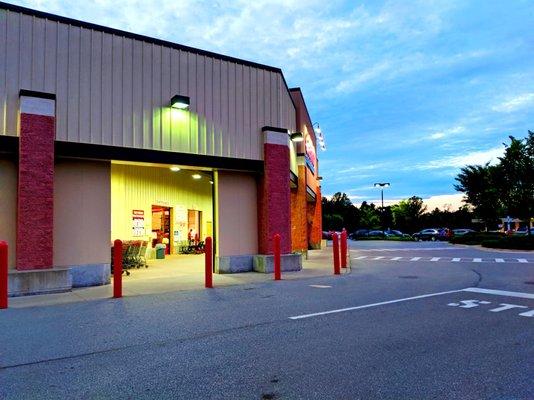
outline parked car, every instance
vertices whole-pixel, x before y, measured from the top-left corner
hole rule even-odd
[[[388,230],[383,233],[388,237],[410,237],[410,235],[402,232],[398,230]]]
[[[438,229],[432,228],[428,228],[430,229],[424,229],[412,235],[415,240],[420,241],[430,240],[433,241],[439,240],[440,236],[440,232]]]
[[[523,228],[523,229],[515,231],[511,234],[514,236],[524,236],[528,235],[528,232],[526,228]],[[534,227],[529,229],[531,230],[530,231],[531,235],[534,235]]]
[[[386,236],[384,232],[385,231],[377,230],[372,230],[368,232],[368,236],[373,237],[384,237]]]
[[[453,229],[453,235],[456,236],[462,236],[469,233],[474,233],[475,231],[471,229],[465,228],[461,228],[457,229]]]
[[[367,229],[359,229],[349,234],[349,239],[354,240],[358,240],[358,239],[363,237],[367,237],[369,233],[369,230]]]

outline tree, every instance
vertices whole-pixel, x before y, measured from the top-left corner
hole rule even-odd
[[[465,201],[473,206],[476,214],[479,218],[483,219],[487,226],[494,223],[498,218],[506,214],[516,216],[526,221],[528,227],[534,212],[534,132],[528,131],[528,136],[523,139],[517,139],[510,135],[510,144],[504,144],[505,150],[503,157],[500,156],[498,165],[471,165],[464,167],[456,178],[455,189],[466,194]],[[529,235],[531,230],[527,229]]]
[[[475,216],[483,220],[486,226],[495,224],[496,220],[502,213],[502,202],[499,187],[502,186],[502,174],[498,166],[492,166],[488,163],[484,165],[469,165],[462,168],[460,174],[454,179],[459,183],[454,185],[455,189],[465,194],[465,201],[474,207]]]
[[[529,130],[527,139],[519,140],[510,135],[510,144],[505,146],[505,152],[503,157],[499,158],[500,162],[499,166],[501,174],[502,180],[499,191],[505,207],[507,214],[516,216],[527,222],[527,226],[530,227],[530,222],[534,209],[534,133]],[[530,229],[526,230],[530,235]]]
[[[360,207],[360,223],[362,227],[369,229],[379,229],[381,221],[380,220],[380,215],[376,207],[373,203],[369,204],[367,202],[363,201]]]
[[[349,231],[355,230],[359,223],[359,213],[357,208],[352,203],[349,197],[345,193],[337,192],[329,199],[322,197],[323,229],[328,230],[334,230],[338,231],[345,227]]]
[[[397,228],[403,231],[416,231],[421,229],[421,216],[426,212],[426,208],[421,197],[413,196],[411,198],[400,201],[399,203],[391,207],[394,223]]]

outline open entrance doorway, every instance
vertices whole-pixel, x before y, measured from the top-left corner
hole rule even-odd
[[[157,244],[164,244],[165,248],[164,253],[168,255],[173,252],[173,239],[171,223],[172,219],[172,208],[163,206],[152,205],[152,246],[154,249]]]
[[[213,236],[214,217],[213,179],[212,170],[171,165],[123,162],[111,162],[111,240],[121,239],[126,247],[124,251],[126,265],[130,274],[125,281],[125,286],[130,282],[154,287],[155,291],[180,289],[180,282],[197,281],[203,284],[204,264],[203,246],[206,236]],[[146,246],[143,254],[139,253]]]

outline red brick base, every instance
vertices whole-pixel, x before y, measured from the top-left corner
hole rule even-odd
[[[281,252],[284,254],[290,253],[291,249],[290,213],[290,198],[289,175],[290,168],[289,161],[289,148],[285,145],[266,143],[264,146],[264,174],[260,179],[258,187],[258,203],[259,250],[260,254],[273,254],[273,236],[277,233],[281,235]]]
[[[52,268],[53,264],[53,196],[54,174],[54,155],[55,121],[54,117],[21,113],[20,118],[18,198],[16,269],[25,270]]]

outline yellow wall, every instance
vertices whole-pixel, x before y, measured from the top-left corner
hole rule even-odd
[[[111,239],[129,240],[134,239],[151,239],[152,216],[152,205],[160,205],[173,208],[174,216],[176,220],[179,209],[187,211],[189,209],[202,211],[202,240],[207,235],[209,224],[213,222],[212,211],[212,186],[207,175],[202,175],[201,180],[194,180],[191,176],[193,172],[189,170],[182,170],[174,173],[167,168],[111,163]],[[132,233],[132,210],[144,210],[145,237],[134,237]],[[179,240],[186,240],[187,226],[182,231],[182,236]],[[178,225],[173,223],[175,231],[179,229]]]
[[[0,159],[0,240],[8,242],[8,267],[14,270],[15,266],[16,229],[17,201],[17,168],[15,162]]]
[[[218,232],[217,239],[217,255],[222,256],[258,254],[258,226],[257,203],[257,185],[255,176],[251,174],[225,171],[218,171],[216,180],[217,198],[217,223],[216,227]]]
[[[110,162],[60,160],[55,163],[54,192],[54,235],[53,258],[55,266],[68,266],[110,263],[110,242],[109,238],[110,226]]]

